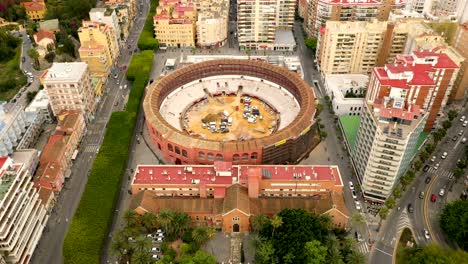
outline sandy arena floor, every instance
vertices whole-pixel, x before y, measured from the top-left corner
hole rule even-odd
[[[265,137],[269,135],[276,130],[279,123],[279,115],[265,103],[258,99],[252,98],[251,107],[257,106],[260,111],[260,115],[263,116],[263,120],[257,118],[256,123],[249,123],[248,120],[243,118],[244,104],[240,102],[242,96],[230,95],[218,96],[201,101],[191,106],[185,113],[183,117],[183,122],[182,126],[186,132],[193,136],[199,136],[200,138],[220,141],[243,140]],[[223,111],[227,111],[232,120],[232,126],[227,126],[229,133],[213,133],[207,128],[202,127],[202,119],[207,118],[218,123],[215,127],[219,128],[221,120],[224,116]]]

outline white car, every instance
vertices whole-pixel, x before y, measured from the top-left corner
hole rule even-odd
[[[359,201],[355,201],[355,206],[357,210],[361,210],[361,205]]]
[[[464,130],[460,130],[458,134],[460,136],[462,136],[464,132]]]
[[[448,154],[447,152],[444,152],[441,157],[441,159],[446,159]]]
[[[430,238],[430,236],[428,230],[424,229],[424,235],[427,240],[431,239]]]
[[[431,162],[435,162],[436,158],[436,156],[432,156],[431,161]]]
[[[155,254],[151,256],[153,257],[152,258],[156,260],[159,260],[159,256]]]
[[[163,242],[163,237],[157,237],[156,240],[158,242]]]
[[[128,87],[126,83],[124,86],[124,89],[128,89],[126,88]]]
[[[354,187],[353,182],[349,181],[349,184],[348,182],[350,190],[354,190]]]
[[[464,116],[463,115],[460,119],[461,122],[464,122],[466,117]]]
[[[120,88],[121,91],[123,88],[123,86],[121,84],[119,88]]]
[[[466,127],[468,125],[468,121],[464,121],[462,125],[464,127]]]
[[[443,187],[441,190],[440,188],[439,194],[441,197],[444,196],[445,192],[445,190]]]
[[[439,166],[439,163],[437,163],[434,167],[435,170],[438,170]]]
[[[352,190],[352,195],[353,199],[357,199],[357,195],[355,190]]]

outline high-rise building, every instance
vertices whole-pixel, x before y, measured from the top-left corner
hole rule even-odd
[[[216,48],[224,45],[228,37],[229,13],[229,0],[211,0],[209,1],[196,1],[196,6],[198,14],[198,18],[196,24],[197,46],[203,48]]]
[[[295,5],[295,0],[258,0],[254,1],[248,0],[237,0],[237,30],[240,49],[287,50],[291,50],[295,48],[295,42],[291,31],[294,25]]]
[[[195,47],[196,26],[197,16],[197,11],[194,4],[191,0],[174,1],[170,0],[161,0],[156,10],[156,14],[153,18],[155,35],[160,44],[171,47]]]
[[[453,91],[450,99],[457,100],[462,100],[464,97],[468,89],[468,44],[467,46],[468,40],[468,22],[465,23],[459,25],[456,34],[454,38],[453,45],[465,58],[463,62],[460,67],[457,79],[455,81]]]
[[[424,10],[424,7],[426,0],[408,0],[406,4],[406,10],[410,11],[414,11],[422,14]]]
[[[457,66],[447,55],[425,50],[427,51],[414,51],[412,55],[402,56],[397,56],[393,64],[387,64],[383,67],[377,67],[373,69],[363,108],[361,121],[357,137],[356,146],[352,153],[352,157],[365,198],[379,202],[384,202],[407,169],[412,157],[416,153],[417,141],[423,129],[430,132],[448,99]]]
[[[103,23],[110,27],[111,27],[114,32],[117,43],[121,38],[121,33],[119,23],[116,12],[114,9],[108,8],[92,8],[89,13],[90,19],[90,21],[96,22]]]
[[[26,130],[28,124],[26,120],[26,116],[20,105],[16,104],[6,104],[2,103],[4,104],[0,104],[0,156],[6,156],[12,153],[17,146]]]
[[[89,21],[83,21],[82,27],[78,28],[78,34],[81,45],[79,52],[81,61],[86,62],[90,65],[90,71],[92,75],[101,75],[108,71],[109,67],[115,63],[119,55],[119,47],[115,33],[113,28],[104,23]]]
[[[17,163],[9,157],[2,157],[0,161],[0,254],[6,263],[18,263],[25,264],[29,262],[42,233],[48,219],[48,216],[39,198],[38,190],[33,187],[32,177],[27,164]],[[37,152],[33,153],[37,156]]]
[[[81,110],[87,121],[93,120],[96,107],[96,100],[94,88],[91,81],[88,65],[84,62],[74,62],[72,63],[54,63],[50,69],[43,73],[41,79],[49,99],[53,114],[56,116],[63,110]]]
[[[369,21],[376,17],[379,21],[384,21],[388,20],[390,12],[394,10],[403,9],[406,2],[405,0],[384,0],[380,1],[374,0],[310,0],[307,15],[307,19],[304,20],[304,26],[306,31],[309,36],[316,37],[318,36],[320,29],[328,21]]]

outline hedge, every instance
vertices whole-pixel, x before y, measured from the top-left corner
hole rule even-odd
[[[144,50],[154,50],[158,49],[159,45],[157,39],[155,39],[154,31],[153,16],[154,16],[156,11],[156,7],[158,6],[159,0],[154,0],[156,1],[151,1],[150,10],[147,18],[142,32],[140,36],[137,44],[139,49]]]
[[[145,51],[140,54],[134,55],[129,67],[129,79],[134,80],[126,110],[112,113],[102,145],[93,165],[83,194],[65,239],[63,249],[64,263],[99,263],[101,253],[105,244],[113,216],[116,201],[120,192],[121,180],[125,171],[131,141],[135,126],[140,104],[149,75],[153,59],[153,51]]]

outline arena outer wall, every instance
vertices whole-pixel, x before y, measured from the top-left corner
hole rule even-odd
[[[216,160],[230,161],[234,164],[292,164],[296,163],[306,156],[320,141],[317,128],[317,123],[314,117],[316,113],[315,98],[311,88],[301,78],[298,74],[281,67],[259,61],[249,60],[224,59],[203,62],[187,66],[175,71],[156,81],[148,87],[145,99],[143,104],[147,127],[153,146],[163,155],[162,159],[167,163],[180,164],[211,164]],[[286,127],[268,136],[244,141],[214,141],[193,137],[171,126],[159,112],[160,107],[165,98],[174,90],[190,82],[217,75],[231,75],[250,76],[273,82],[290,91],[300,104],[300,110],[293,122]]]

